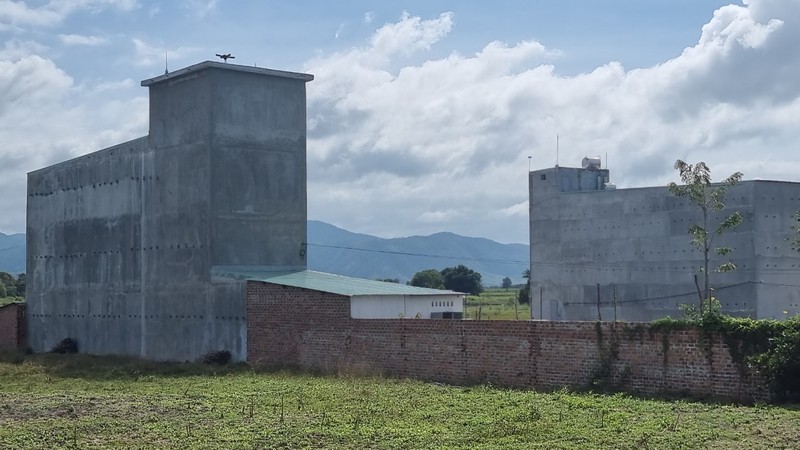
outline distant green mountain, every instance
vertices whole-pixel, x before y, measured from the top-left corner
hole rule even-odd
[[[501,244],[488,239],[467,237],[445,232],[430,235],[388,239],[362,234],[353,233],[323,222],[311,220],[308,224],[308,268],[313,270],[371,279],[398,279],[405,284],[416,272],[431,268],[440,270],[446,267],[462,264],[481,273],[485,286],[499,286],[504,277],[509,276],[515,284],[523,282],[522,272],[529,267],[529,246],[521,244]],[[0,233],[0,271],[16,274],[25,271],[25,234],[7,235]]]
[[[7,235],[0,232],[0,271],[10,273],[16,275],[25,272],[25,266],[26,256],[25,258],[26,239],[24,234],[17,234]]]
[[[485,286],[499,286],[506,275],[516,284],[523,283],[522,272],[529,267],[529,246],[522,244],[502,244],[488,239],[466,237],[446,232],[431,235],[386,239],[368,235],[353,233],[323,222],[311,220],[308,224],[308,263],[309,269],[369,279],[388,278],[406,282],[418,271],[432,268],[440,270],[446,267],[462,264],[481,273]]]

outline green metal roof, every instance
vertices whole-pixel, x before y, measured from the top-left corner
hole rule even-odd
[[[294,271],[227,274],[228,275],[249,280],[266,282],[276,284],[332,293],[347,296],[398,295],[416,296],[445,295],[466,295],[453,291],[424,288],[395,283],[356,278],[327,273],[306,270],[304,271]],[[217,275],[225,276],[224,272]]]

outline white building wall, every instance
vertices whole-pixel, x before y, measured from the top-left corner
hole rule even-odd
[[[454,295],[409,296],[397,295],[386,295],[382,296],[351,296],[351,317],[355,319],[385,319],[408,318],[422,318],[429,319],[432,312],[463,312],[463,296]]]

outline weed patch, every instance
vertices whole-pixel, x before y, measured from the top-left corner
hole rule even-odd
[[[584,449],[607,448],[795,448],[800,446],[800,412],[791,407],[718,405],[694,402],[639,399],[622,394],[606,395],[560,391],[549,393],[495,388],[483,385],[463,387],[377,377],[319,376],[281,372],[262,373],[240,364],[222,366],[146,362],[130,358],[46,354],[28,356],[22,364],[0,363],[0,448],[339,448],[352,449],[437,448]]]

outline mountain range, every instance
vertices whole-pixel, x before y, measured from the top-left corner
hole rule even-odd
[[[466,237],[447,232],[438,233],[428,236],[415,236],[389,239],[351,232],[321,221],[309,220],[308,225],[308,269],[367,279],[396,279],[405,284],[417,272],[428,269],[440,270],[446,267],[462,264],[482,274],[484,286],[498,286],[507,275],[515,285],[523,283],[522,272],[529,267],[529,246],[522,244],[503,244],[484,238]],[[6,235],[0,232],[0,271],[16,274],[25,271],[25,234]]]
[[[0,232],[0,271],[10,273],[16,275],[25,271],[26,259],[26,239],[25,234],[15,234],[7,235]]]
[[[353,233],[323,222],[311,220],[308,224],[308,269],[370,279],[397,279],[403,283],[411,279],[416,272],[428,269],[440,270],[446,267],[462,264],[482,274],[484,286],[498,286],[507,275],[514,284],[523,283],[522,272],[529,267],[529,246],[522,244],[503,244],[484,238],[466,237],[447,232],[442,232],[427,236],[415,236],[389,239],[363,234]]]

